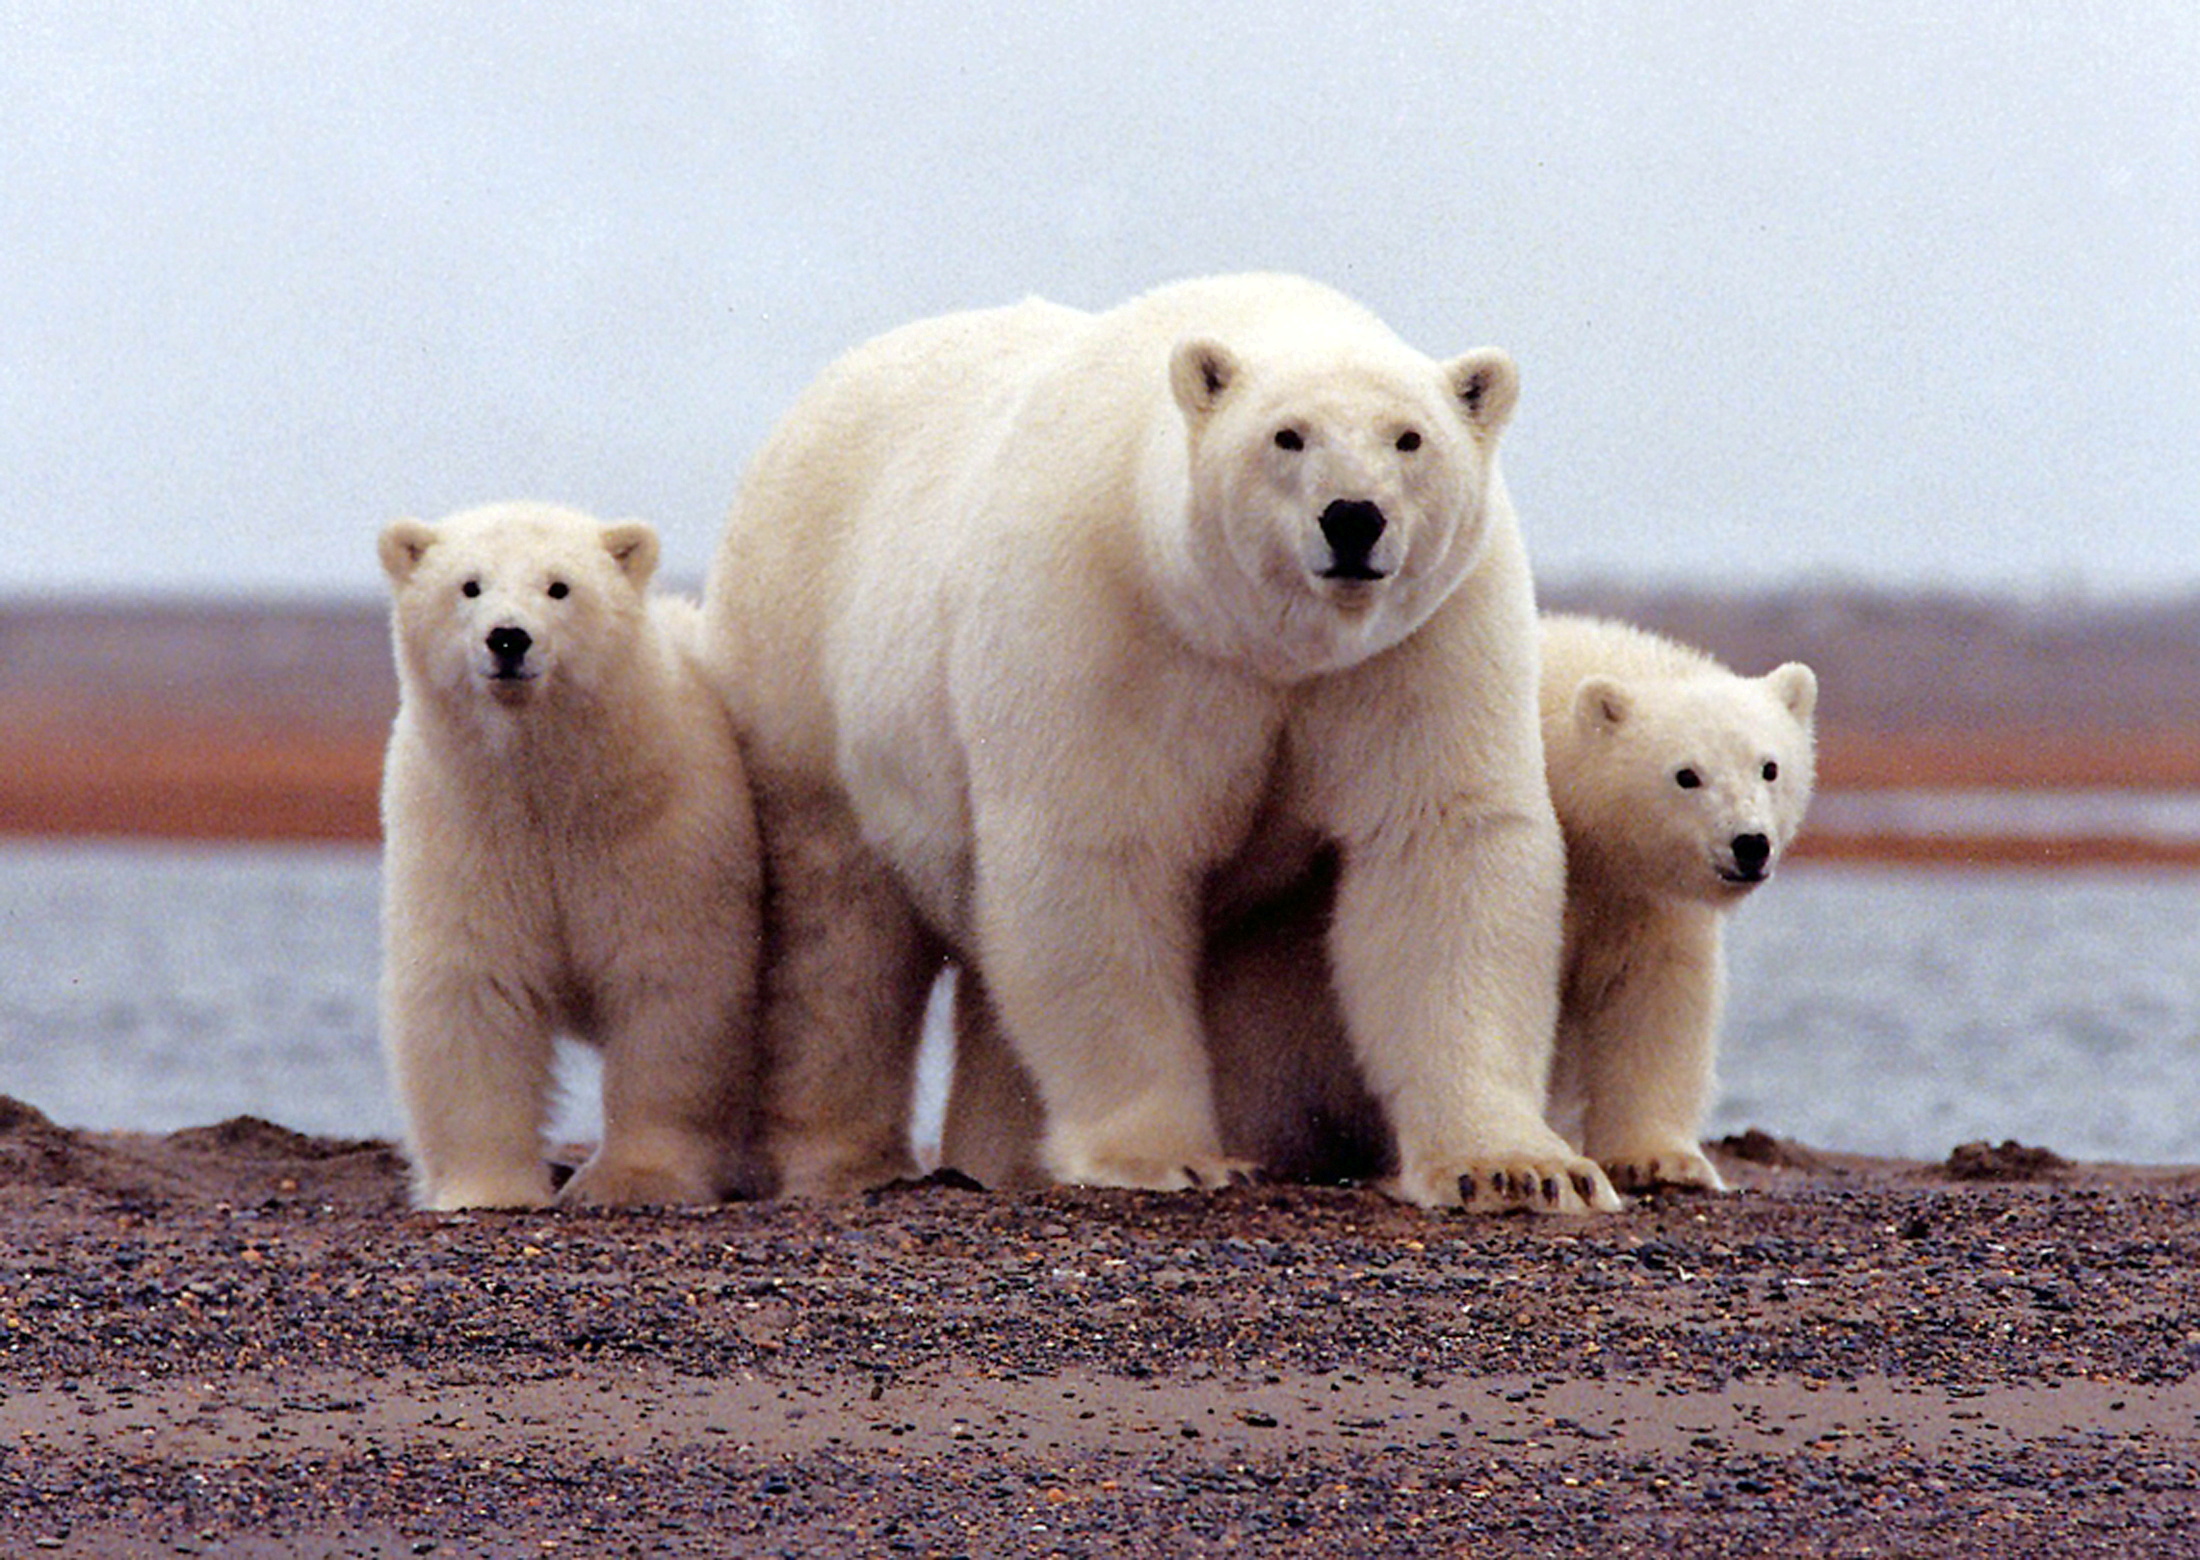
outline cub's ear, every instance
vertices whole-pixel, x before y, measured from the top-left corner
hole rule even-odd
[[[1445,377],[1468,422],[1488,439],[1494,439],[1507,425],[1517,403],[1519,388],[1518,370],[1512,358],[1500,348],[1484,347],[1469,352],[1444,364]]]
[[[1577,723],[1588,730],[1611,730],[1623,725],[1631,715],[1634,699],[1625,685],[1615,678],[1603,675],[1594,675],[1584,679],[1578,687],[1574,698],[1574,716]]]
[[[378,554],[383,571],[395,586],[407,582],[437,537],[434,528],[418,519],[401,517],[385,527],[378,540]]]
[[[1764,680],[1768,687],[1799,723],[1808,724],[1812,721],[1818,692],[1817,677],[1808,665],[1798,662],[1788,662],[1766,675]]]
[[[1171,389],[1187,421],[1196,424],[1212,412],[1220,403],[1240,374],[1240,364],[1230,350],[1217,340],[1196,337],[1183,340],[1174,349],[1171,361]]]
[[[637,591],[644,589],[653,575],[660,557],[660,539],[654,528],[643,520],[629,519],[605,525],[603,533],[604,545],[620,569]]]

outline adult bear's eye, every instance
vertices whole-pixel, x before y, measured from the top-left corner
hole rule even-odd
[[[1299,432],[1290,428],[1278,429],[1274,436],[1274,443],[1280,449],[1296,452],[1304,449],[1304,440]]]
[[[561,600],[566,598],[569,593],[569,586],[564,581],[552,581],[547,589],[547,595],[554,600]]]
[[[1779,776],[1779,764],[1773,760],[1766,760],[1762,767],[1762,777],[1767,783],[1776,781]]]
[[[1698,788],[1702,783],[1700,775],[1692,768],[1684,767],[1675,773],[1675,782],[1681,789],[1690,790]]]
[[[1422,435],[1416,430],[1408,429],[1400,434],[1395,441],[1395,448],[1401,453],[1410,453],[1419,449],[1422,443]]]
[[[481,587],[478,579],[468,579],[461,585],[461,595],[469,599],[477,598],[481,592]]]

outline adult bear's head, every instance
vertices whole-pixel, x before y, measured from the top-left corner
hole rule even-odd
[[[1376,333],[1311,332],[1297,341],[1286,328],[1236,345],[1216,336],[1191,336],[1175,344],[1170,363],[1171,388],[1186,425],[1192,553],[1204,569],[1228,571],[1217,594],[1259,624],[1238,623],[1239,636],[1269,672],[1298,677],[1336,670],[1396,644],[1421,625],[1467,576],[1485,550],[1492,506],[1504,502],[1495,464],[1496,445],[1517,401],[1518,373],[1507,353],[1485,347],[1440,364]]]

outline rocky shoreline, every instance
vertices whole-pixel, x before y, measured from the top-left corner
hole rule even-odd
[[[1735,1196],[1653,1198],[1620,1215],[1577,1220],[1422,1215],[1365,1190],[1273,1186],[1186,1197],[1067,1190],[1009,1198],[938,1180],[831,1204],[731,1206],[710,1211],[429,1216],[405,1210],[401,1160],[388,1143],[305,1138],[252,1118],[160,1137],[74,1132],[0,1102],[0,1549],[83,1555],[961,1554],[2018,1555],[2200,1552],[2199,1171],[2071,1164],[2037,1147],[1966,1145],[1938,1165],[1857,1159],[1750,1134],[1715,1145]]]

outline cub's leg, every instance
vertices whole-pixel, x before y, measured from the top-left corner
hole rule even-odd
[[[1726,1184],[1700,1147],[1700,1130],[1714,1091],[1715,1046],[1724,985],[1723,949],[1715,911],[1691,906],[1660,909],[1634,930],[1624,956],[1610,959],[1607,977],[1588,990],[1571,978],[1560,1026],[1561,1073],[1582,1096],[1582,1150],[1600,1163],[1623,1191],[1646,1191],[1665,1184],[1722,1191]]]
[[[603,1029],[603,1139],[596,1154],[561,1191],[561,1201],[604,1204],[699,1205],[757,1193],[769,1180],[749,1162],[756,1084],[749,982],[734,991],[719,990],[718,967],[698,959],[685,970],[659,970],[607,998]]]
[[[385,1038],[405,1110],[417,1205],[438,1211],[480,1207],[542,1207],[552,1201],[551,1176],[541,1147],[551,1095],[553,1050],[548,1016],[528,993],[490,976],[447,966],[422,965],[399,944],[394,948],[384,1011]]]

